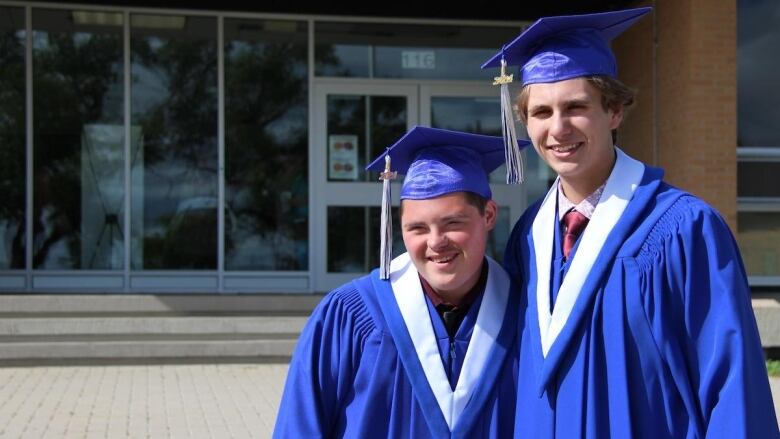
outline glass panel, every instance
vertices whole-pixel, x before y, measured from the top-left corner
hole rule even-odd
[[[343,272],[366,273],[379,265],[380,225],[381,207],[358,207],[328,206],[328,272]],[[486,254],[500,262],[510,233],[509,208],[500,207],[498,214],[496,227],[488,236],[487,249]],[[397,256],[405,252],[398,214],[398,209],[393,207],[393,257]]]
[[[431,127],[455,130],[487,135],[500,136],[502,132],[500,106],[500,97],[491,98],[487,97],[431,97]]]
[[[347,272],[366,273],[379,265],[380,238],[379,234],[381,207],[356,207],[328,206],[328,272]],[[393,220],[393,258],[405,252],[398,215],[398,210],[395,206],[392,210]]]
[[[738,212],[738,232],[737,236],[739,245],[748,275],[755,276],[780,276],[780,226],[780,212]]]
[[[132,144],[132,268],[137,269],[217,269],[217,167],[218,163],[217,60],[216,22],[214,18],[182,16],[131,15],[132,124],[139,129],[139,141]]]
[[[26,204],[25,153],[25,29],[24,9],[18,8],[0,7],[0,103],[0,180],[0,269],[20,269],[25,267],[25,208]]]
[[[397,96],[329,95],[327,101],[328,135],[327,150],[328,181],[377,181],[378,173],[370,173],[363,171],[366,165],[405,133],[407,128],[406,97]]]
[[[34,267],[44,269],[123,269],[124,162],[122,14],[106,13],[114,19],[107,24],[75,19],[76,12],[61,10],[35,10],[33,16],[34,205]]]
[[[319,43],[315,45],[315,74],[318,76],[371,77],[369,65],[370,51],[369,47],[360,45],[344,44],[328,44]],[[318,22],[317,27],[318,31],[324,25]]]
[[[498,136],[502,135],[500,104],[500,98],[474,97],[431,97],[431,127],[489,135]],[[504,183],[506,179],[506,166],[502,165],[490,174],[490,183]]]
[[[780,161],[755,162],[751,161],[740,161],[737,168],[738,182],[737,186],[738,190],[738,196],[743,197],[780,197]]]
[[[777,129],[777,122],[780,118],[780,108],[777,104],[780,99],[780,90],[777,86],[777,72],[780,68],[780,57],[774,56],[780,46],[780,29],[777,25],[777,18],[780,14],[780,3],[776,0],[738,0],[738,52],[737,63],[738,85],[738,146],[780,146],[780,133]]]
[[[256,21],[227,19],[225,23],[225,110],[226,162],[225,267],[230,270],[306,270],[308,266],[308,125],[307,30],[306,23],[289,21]]]
[[[502,134],[500,110],[500,98],[478,97],[431,97],[431,127],[498,136]],[[533,200],[544,195],[555,176],[547,165],[539,159],[538,155],[530,147],[523,151],[525,174],[524,186],[529,200]],[[506,167],[503,165],[490,174],[490,181],[494,184],[506,184]],[[522,137],[526,137],[524,126],[519,121],[516,125],[517,133]]]
[[[336,23],[318,22],[315,31],[315,75],[323,76],[437,79],[468,79],[489,80],[496,71],[482,71],[479,66],[495,53],[497,47],[517,35],[517,28],[434,25],[411,25],[368,23]]]

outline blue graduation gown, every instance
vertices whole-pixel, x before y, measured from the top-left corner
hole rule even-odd
[[[505,257],[506,268],[522,289],[520,330],[520,363],[515,433],[518,438],[773,438],[779,436],[768,380],[744,269],[736,243],[722,217],[704,202],[663,182],[663,171],[645,166],[639,183],[587,274],[560,333],[543,356],[537,302],[537,279],[542,270],[556,270],[561,267],[536,267],[533,223],[543,201],[536,203],[524,213],[512,233]],[[550,276],[552,292],[560,288],[561,277]],[[573,258],[584,251],[581,238]],[[559,227],[555,220],[548,227]]]
[[[332,437],[367,438],[509,438],[513,437],[518,359],[516,340],[519,297],[510,294],[499,334],[494,342],[473,392],[451,432],[424,373],[389,281],[379,279],[375,269],[370,275],[344,285],[329,293],[316,308],[301,335],[292,359],[274,433],[275,438],[309,438]],[[430,302],[425,299],[444,369],[452,386],[458,381],[479,309],[483,305],[484,296],[473,304],[450,345],[444,325]],[[492,270],[504,270],[492,261],[488,284]]]

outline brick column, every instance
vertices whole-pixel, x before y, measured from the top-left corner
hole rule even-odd
[[[736,232],[736,145],[737,139],[736,84],[736,0],[657,0],[653,2],[644,1],[639,4],[654,6],[655,17],[649,16],[616,40],[613,46],[618,59],[619,76],[626,84],[639,89],[637,106],[629,115],[621,129],[619,142],[629,153],[646,162],[666,169],[666,181],[701,197],[720,211],[732,229]],[[653,52],[654,29],[657,41]]]

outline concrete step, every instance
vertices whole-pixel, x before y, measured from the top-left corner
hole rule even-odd
[[[147,317],[104,317],[0,318],[0,366],[18,364],[61,364],[75,361],[82,364],[132,361],[138,363],[164,360],[169,362],[218,361],[286,362],[291,357],[300,332],[306,321],[306,317],[241,316]]]
[[[115,360],[128,359],[143,360],[166,359],[192,360],[200,358],[241,359],[254,359],[258,361],[267,361],[271,359],[288,360],[297,341],[293,339],[270,339],[238,340],[230,339],[208,340],[92,340],[53,341],[0,343],[0,364],[8,361],[67,360],[93,360],[110,359]]]
[[[252,362],[287,361],[292,354],[296,341],[312,310],[321,299],[321,295],[278,294],[257,296],[224,295],[0,295],[0,366],[19,364],[87,364],[113,362],[191,362],[195,361]]]
[[[0,318],[0,337],[37,335],[132,334],[142,335],[155,334],[239,334],[245,333],[256,334],[299,334],[308,319],[304,316],[142,316],[138,317],[114,316],[64,317],[10,317]]]
[[[105,314],[160,313],[174,314],[214,313],[255,313],[294,315],[308,315],[321,300],[322,294],[269,294],[247,295],[206,295],[186,294],[128,295],[114,294],[110,295],[64,294],[9,294],[0,296],[0,313],[7,315],[30,314],[54,314],[69,313],[88,314],[92,313]]]
[[[0,365],[25,364],[135,362],[249,361],[253,362],[286,361],[291,356],[298,337],[311,311],[322,297],[317,295],[233,296],[162,295],[152,296],[20,295],[0,296]],[[780,295],[775,293],[753,296],[753,306],[764,347],[770,349],[780,346]]]

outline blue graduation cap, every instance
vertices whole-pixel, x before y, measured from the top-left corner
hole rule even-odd
[[[605,75],[613,77],[617,76],[617,67],[614,55],[609,46],[609,42],[651,11],[651,6],[618,11],[578,15],[546,17],[539,19],[482,65],[482,68],[508,66],[516,65],[521,66],[522,85],[555,82],[579,77],[595,75]]]
[[[470,192],[488,199],[492,198],[488,175],[506,161],[503,139],[498,137],[417,126],[409,131],[365,168],[366,170],[379,171],[383,186],[381,251],[380,260],[380,278],[385,279],[389,278],[389,265],[392,258],[392,227],[390,211],[390,180],[395,179],[399,173],[405,175],[400,194],[401,199],[425,200],[456,192]],[[527,146],[531,143],[521,139],[519,148]]]
[[[547,83],[591,75],[606,75],[612,77],[617,76],[617,67],[614,55],[609,46],[609,42],[650,11],[650,6],[620,11],[579,15],[547,17],[539,19],[482,65],[482,68],[501,67],[501,75],[495,78],[494,85],[501,85],[501,117],[505,146],[507,150],[508,182],[522,181],[522,174],[510,171],[523,169],[519,153],[516,148],[517,136],[514,124],[515,120],[512,110],[512,101],[507,84],[513,82],[513,75],[506,75],[506,66],[520,65],[522,86],[534,83]]]

